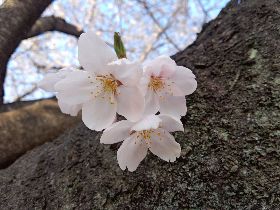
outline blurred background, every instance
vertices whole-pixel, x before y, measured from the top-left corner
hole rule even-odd
[[[37,88],[36,84],[47,72],[56,71],[61,68],[70,66],[75,67],[79,67],[77,56],[77,38],[82,31],[93,30],[105,40],[109,45],[113,45],[113,33],[116,31],[120,32],[124,41],[127,51],[128,58],[142,61],[163,54],[171,55],[183,49],[194,41],[197,34],[205,23],[216,17],[229,0],[56,0],[42,15],[53,20],[64,29],[59,32],[55,31],[43,33],[23,41],[11,58],[8,65],[8,73],[5,82],[5,103],[18,101],[45,98],[53,95]],[[0,0],[0,5],[4,1]]]

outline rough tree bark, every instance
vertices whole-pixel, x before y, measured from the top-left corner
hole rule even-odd
[[[0,171],[0,209],[196,209],[280,209],[279,179],[280,175],[280,131],[279,118],[280,112],[279,89],[280,79],[279,75],[280,29],[280,4],[278,0],[246,0],[240,1],[232,0],[216,19],[205,26],[195,42],[189,47],[173,56],[176,63],[192,68],[197,76],[199,87],[195,94],[188,98],[189,111],[184,119],[185,133],[176,133],[176,139],[182,146],[182,156],[174,163],[167,163],[150,154],[134,173],[124,172],[118,167],[116,159],[116,147],[101,145],[99,141],[100,134],[89,130],[83,124],[53,142],[42,145],[22,157],[7,169]]]
[[[0,7],[0,69],[0,105],[3,104],[4,90],[4,84],[6,73],[7,64],[10,57],[19,44],[27,35],[30,29],[38,18],[40,17],[42,13],[45,9],[53,0],[6,0]]]
[[[17,158],[24,153],[29,150],[48,141],[50,141],[57,137],[66,130],[77,125],[81,121],[79,117],[75,118],[61,113],[61,112],[55,99],[47,99],[30,103],[32,102],[27,102],[16,108],[12,105],[8,107],[13,107],[11,111],[2,112],[2,114],[0,109],[0,169],[5,167],[12,163]],[[3,107],[9,106],[7,104]]]
[[[77,123],[79,119],[72,118],[61,113],[56,102],[49,100],[41,101],[31,105],[33,102],[20,102],[2,105],[4,93],[4,79],[5,81],[7,63],[10,57],[19,44],[24,39],[34,37],[49,31],[59,31],[77,37],[83,32],[74,25],[67,22],[62,18],[53,16],[39,17],[44,10],[53,0],[29,0],[25,1],[15,0],[6,0],[0,8],[0,97],[0,168],[5,167],[14,161],[19,156],[35,146],[39,145],[56,137],[64,131]],[[28,107],[22,107],[28,104],[30,104]]]

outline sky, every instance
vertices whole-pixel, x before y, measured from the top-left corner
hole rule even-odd
[[[168,42],[167,37],[162,36],[156,41],[155,37],[159,29],[147,14],[143,11],[143,7],[136,4],[136,0],[57,0],[42,14],[45,16],[50,15],[54,15],[62,17],[67,21],[74,24],[85,31],[93,30],[107,42],[112,44],[113,34],[114,31],[120,31],[128,51],[128,57],[133,60],[142,60],[151,59],[161,54],[174,55],[178,50],[182,50],[194,41],[201,28],[204,17],[197,0],[188,0],[188,5],[186,10],[180,8],[180,12],[171,23],[167,33],[171,39],[175,41],[175,46]],[[77,39],[57,32],[50,32],[38,37],[23,41],[12,57],[8,67],[8,74],[5,84],[5,102],[12,102],[19,96],[36,86],[36,83],[49,71],[54,71],[53,67],[78,67],[79,65],[77,58]],[[184,7],[186,0],[147,0],[147,3],[151,6],[151,10],[155,18],[161,26],[165,26],[169,22],[172,11],[176,11],[177,6]],[[229,0],[200,0],[205,10],[209,10],[207,21],[214,19]],[[43,98],[52,96],[52,94],[41,90],[37,90],[23,99],[28,100]],[[147,50],[150,44],[153,49],[144,57],[143,52]],[[46,66],[45,70],[38,70],[37,66]]]

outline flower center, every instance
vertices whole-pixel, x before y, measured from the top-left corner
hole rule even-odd
[[[164,83],[161,78],[157,77],[154,77],[152,76],[150,81],[148,85],[148,87],[152,89],[153,91],[157,91],[161,89],[163,89],[164,85]]]
[[[149,148],[152,142],[151,141],[151,135],[154,131],[155,130],[150,130],[152,129],[148,130],[138,131],[136,135],[137,139],[141,139],[140,140],[141,143],[144,139],[144,141]],[[135,140],[135,144],[137,143]]]
[[[150,140],[151,139],[151,135],[153,132],[153,130],[145,130],[138,132],[137,138],[139,134],[139,138],[140,136],[145,140]]]
[[[157,135],[159,139],[159,140],[163,140],[162,139],[160,132],[154,129],[149,129],[151,130],[134,131],[132,131],[130,135],[134,134],[135,132],[136,134],[136,139],[141,141],[138,141],[138,142],[142,143],[144,140],[144,144],[145,142],[146,144],[150,149],[152,143],[151,136],[153,134]],[[137,141],[134,142],[136,145],[137,143]]]
[[[97,76],[96,79],[101,81],[103,91],[109,93],[117,94],[116,93],[117,89],[121,84],[122,83],[111,76]]]

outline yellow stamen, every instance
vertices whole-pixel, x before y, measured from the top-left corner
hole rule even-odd
[[[105,92],[109,93],[116,94],[117,90],[117,89],[121,84],[121,82],[117,80],[111,75],[107,76],[97,76],[96,79],[101,81],[102,89]]]
[[[104,92],[113,93],[115,93],[117,89],[118,85],[116,81],[117,80],[112,79],[114,78],[104,77],[97,77],[97,79],[99,79],[102,83],[103,88],[102,86],[102,88]]]
[[[164,88],[164,83],[161,78],[157,77],[154,77],[152,76],[150,81],[148,85],[148,87],[152,89],[153,91],[157,91]]]
[[[151,129],[149,130],[137,131],[137,132],[135,131],[133,131],[129,134],[131,135],[135,133],[136,132],[136,133],[136,138],[140,140],[140,142],[143,141],[147,144],[148,147],[150,147],[152,143],[151,139],[151,135],[156,132],[154,131],[156,130]],[[136,145],[136,140],[135,143]]]
[[[100,83],[98,86],[96,83],[96,90],[95,92],[91,91],[91,94],[95,97],[93,98],[100,97],[103,99],[108,98],[108,99],[112,105],[113,104],[115,103],[115,95],[117,95],[118,94],[117,89],[122,83],[116,79],[115,79],[113,75],[109,74],[111,75],[100,75],[95,77],[94,79],[100,81]],[[91,83],[95,83],[94,81],[90,81]],[[91,78],[90,76],[87,78]],[[102,94],[102,95],[99,94],[103,93]],[[103,94],[104,93],[106,94]]]
[[[151,136],[151,133],[154,131],[150,130],[144,130],[138,133],[142,136],[143,139],[144,137],[144,140],[150,140]]]

